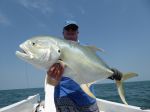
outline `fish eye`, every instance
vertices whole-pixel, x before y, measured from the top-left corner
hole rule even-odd
[[[32,43],[33,47],[35,44],[33,41]]]
[[[60,53],[60,50],[57,51]]]

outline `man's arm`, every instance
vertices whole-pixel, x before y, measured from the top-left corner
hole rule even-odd
[[[64,66],[62,62],[61,64],[61,60],[59,63],[56,63],[51,66],[47,72],[47,75],[45,81],[45,112],[56,112],[56,108],[54,98],[54,93],[55,89],[54,85],[55,87],[59,82],[61,79],[62,75],[64,71]]]
[[[53,64],[47,72],[47,74],[48,78],[46,79],[48,79],[47,82],[52,85],[56,86],[58,84],[62,77],[64,70],[65,66],[61,61],[58,63]]]

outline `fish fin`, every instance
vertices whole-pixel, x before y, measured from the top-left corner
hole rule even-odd
[[[90,88],[91,85],[97,82],[98,81],[95,81],[85,84]]]
[[[74,70],[71,66],[68,65],[70,64],[66,64],[68,63],[63,61],[64,60],[59,60],[56,62],[61,63],[65,66],[65,68],[64,75],[71,78],[75,80],[81,84],[85,83],[85,81],[82,77],[78,75],[78,72]]]
[[[121,99],[124,104],[128,105],[128,104],[125,99],[125,95],[123,87],[123,85],[122,81],[120,81],[116,80],[116,83],[119,95]]]
[[[130,72],[128,73],[123,74],[122,81],[123,79],[123,81],[128,79],[131,78],[138,76],[138,75],[139,74]]]
[[[64,74],[66,74],[66,73],[71,75],[72,74],[78,74],[72,69],[74,68],[72,68],[65,62],[61,60],[58,60],[57,63],[60,63],[64,65],[65,69]]]
[[[94,81],[86,84],[81,84],[80,86],[84,92],[90,96],[90,97],[95,98],[97,97],[92,93],[90,89],[89,89],[91,85],[95,83],[97,81]]]
[[[93,98],[97,98],[96,97],[91,91],[89,88],[89,84],[88,86],[89,82],[88,84],[81,84],[80,86],[84,92],[88,95]],[[91,84],[90,83],[90,85],[91,85]]]
[[[88,48],[94,52],[98,51],[102,52],[106,52],[102,49],[100,48],[98,48],[95,46],[86,45],[85,47]]]
[[[125,99],[125,93],[123,87],[123,82],[121,82],[130,78],[132,78],[138,76],[136,73],[128,72],[130,73],[123,74],[123,76],[121,80],[120,81],[116,80],[116,83],[119,95],[121,99],[124,104],[128,105],[128,104]]]

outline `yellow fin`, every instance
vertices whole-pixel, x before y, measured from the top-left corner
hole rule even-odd
[[[123,74],[123,78],[122,79],[123,81],[128,79],[131,78],[138,76],[138,74],[130,72],[128,73]]]
[[[128,105],[128,104],[125,99],[125,95],[123,87],[122,81],[117,81],[116,79],[116,83],[119,95],[121,99],[124,104]]]
[[[90,91],[89,86],[88,84],[81,84],[80,86],[84,92],[88,95],[93,98],[96,98],[94,94]]]
[[[124,104],[128,105],[127,101],[126,103],[124,88],[123,90],[123,82],[121,82],[130,78],[132,78],[138,76],[136,73],[128,72],[130,73],[123,74],[123,76],[121,80],[121,81],[116,80],[116,83],[119,95],[121,99]]]

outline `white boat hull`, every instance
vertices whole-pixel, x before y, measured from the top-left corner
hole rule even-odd
[[[31,96],[30,96],[26,99],[18,102],[2,108],[1,107],[0,112],[33,112],[34,105],[38,103],[40,101],[40,97],[38,93],[37,95]]]
[[[97,99],[97,103],[100,110],[100,111],[105,112],[145,112],[145,110],[141,110],[140,107],[133,106],[129,105],[127,105],[119,103],[108,101],[100,99]],[[149,112],[150,112],[150,110],[148,111]]]
[[[100,112],[150,112],[150,110],[141,110],[140,107],[133,106],[127,105],[126,105],[119,103],[109,101],[100,99],[97,98],[97,100],[96,98],[97,102]],[[38,93],[37,95],[31,96],[26,99],[21,101],[5,107],[0,109],[0,112],[33,112],[35,108],[35,104],[36,106],[40,100],[40,97]]]

